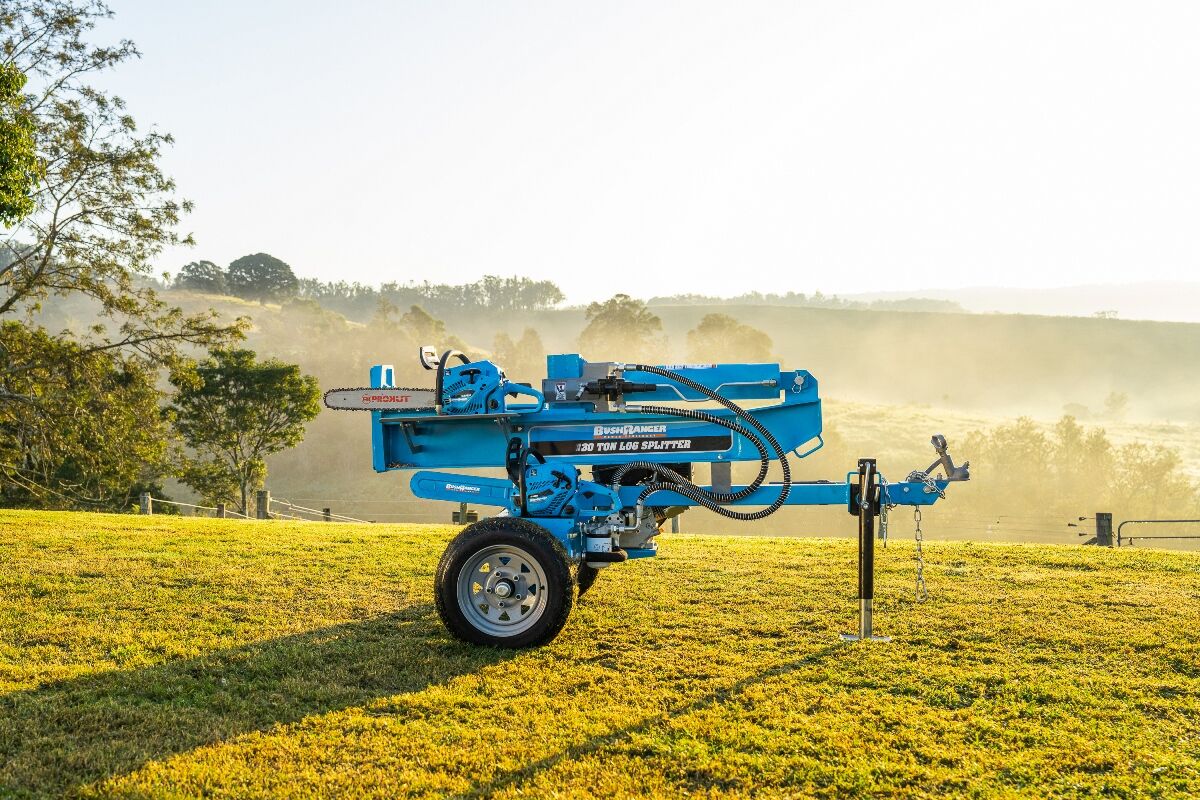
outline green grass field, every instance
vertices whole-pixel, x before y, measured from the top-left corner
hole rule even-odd
[[[836,635],[853,627],[855,550],[851,541],[664,536],[660,558],[613,568],[577,606],[565,632],[547,648],[514,653],[472,648],[447,637],[430,600],[433,569],[454,528],[236,522],[50,513],[0,512],[0,796],[207,797],[438,796],[967,797],[1195,797],[1200,790],[1200,555],[1092,548],[930,543],[930,602],[912,603],[913,551],[907,542],[880,552],[877,631],[896,637],[892,644],[846,645]]]

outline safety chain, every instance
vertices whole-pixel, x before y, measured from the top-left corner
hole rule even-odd
[[[886,549],[889,531],[889,511],[897,505],[891,502],[887,480],[880,474],[879,478],[881,483],[880,521],[879,538],[882,543],[882,547]]]
[[[886,504],[881,504],[880,513],[880,519],[879,538],[882,544],[882,547],[886,549],[888,536],[889,522],[888,518],[889,506]]]
[[[937,494],[940,499],[944,499],[946,495],[944,491],[937,484],[934,478],[926,472],[915,470],[907,476],[907,482],[922,482],[925,486],[925,492],[928,494]]]
[[[915,584],[915,598],[918,603],[925,602],[929,596],[924,576],[923,533],[921,527],[922,514],[919,506],[914,508],[916,554],[917,566]]]

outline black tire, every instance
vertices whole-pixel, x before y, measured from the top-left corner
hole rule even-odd
[[[594,583],[600,572],[600,570],[590,566],[581,560],[578,567],[577,574],[578,596],[582,596]]]
[[[435,578],[435,601],[438,612],[446,628],[463,642],[507,648],[523,648],[541,645],[553,640],[565,625],[574,601],[576,584],[565,549],[548,531],[527,519],[503,517],[494,517],[469,525],[449,544],[439,563]],[[471,582],[481,590],[477,595],[489,611],[482,613],[470,608],[464,609],[460,599],[460,588],[466,593],[464,570],[490,550],[520,553],[528,557],[534,573],[540,568],[541,578],[532,582],[542,586],[529,591],[524,595],[517,593],[514,598],[531,597],[538,593],[538,616],[528,623],[522,621],[490,622],[490,614],[498,610],[489,606],[493,598],[507,595],[484,596],[480,579]],[[510,635],[499,629],[510,624],[520,629]],[[514,609],[523,607],[525,603],[511,603]],[[488,576],[487,572],[479,571],[478,576]],[[504,611],[499,613],[502,620],[508,612]],[[489,630],[480,625],[492,625]]]

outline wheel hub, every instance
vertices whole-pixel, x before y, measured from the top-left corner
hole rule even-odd
[[[545,609],[547,580],[543,567],[532,554],[517,546],[499,545],[481,550],[468,560],[459,576],[458,583],[459,603],[464,615],[473,627],[496,636],[512,636],[522,633],[538,621]]]

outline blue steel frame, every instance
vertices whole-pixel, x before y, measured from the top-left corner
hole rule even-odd
[[[508,441],[516,435],[532,446],[554,437],[582,442],[595,441],[594,429],[599,426],[664,425],[682,437],[689,432],[724,436],[729,431],[718,426],[682,421],[675,417],[619,411],[596,412],[592,403],[550,402],[543,406],[510,407],[504,414],[436,415],[431,412],[372,412],[373,465],[376,471],[411,468],[471,468],[503,466]],[[720,394],[733,400],[785,398],[780,404],[752,409],[754,414],[789,452],[819,439],[823,427],[817,380],[803,370],[782,372],[774,363],[679,368],[675,371],[713,389],[725,384]],[[638,459],[660,463],[758,460],[758,450],[744,436],[733,434],[728,448],[703,451],[637,452]],[[704,397],[682,387],[677,391],[665,388],[632,396],[638,402],[698,401]],[[568,459],[575,464],[621,464],[630,460],[629,452],[572,452]],[[549,381],[578,379],[576,370],[563,370],[565,356],[549,356]],[[371,388],[391,388],[393,369],[389,366],[374,366],[371,371]],[[628,381],[666,385],[660,377],[630,371],[624,374]],[[723,408],[705,408],[708,413],[730,420],[735,415]],[[802,456],[818,449],[820,444],[796,455]]]
[[[503,467],[509,442],[514,438],[543,453],[548,461],[574,465],[624,464],[630,461],[710,463],[759,460],[758,450],[746,437],[711,423],[636,411],[597,410],[594,403],[568,400],[508,406],[502,413],[451,415],[422,412],[372,412],[373,467],[380,472],[398,469]],[[805,370],[783,371],[776,363],[667,366],[732,400],[774,400],[782,402],[748,409],[794,457],[803,458],[821,447],[822,416],[817,380]],[[521,513],[514,500],[518,489],[507,479],[421,469],[410,479],[413,495],[425,499],[499,507],[514,516]],[[608,511],[576,509],[571,516],[532,518],[562,542],[573,558],[580,558],[583,548],[579,521],[635,506],[641,487],[622,487],[611,500],[621,505]],[[792,483],[786,502],[790,506],[850,505],[853,472],[842,481]],[[659,389],[630,396],[630,406],[650,401],[702,401],[704,396],[652,374],[628,371],[623,374],[627,381],[658,384]],[[941,496],[920,482],[887,483],[888,500],[897,505],[930,506]],[[587,362],[575,354],[548,356],[547,385],[582,380]],[[780,495],[781,484],[765,484],[735,506],[766,506]],[[699,504],[675,492],[663,490],[648,496],[646,505],[691,507]],[[371,388],[393,388],[394,368],[378,364],[371,369]],[[704,407],[706,413],[725,418],[735,418],[727,409]],[[631,558],[655,555],[655,547],[627,551]],[[582,480],[579,487],[610,494],[607,488]],[[942,480],[935,483],[943,491],[950,482]]]

